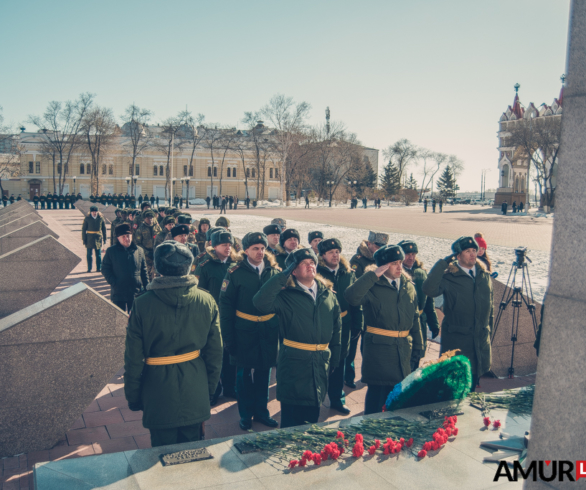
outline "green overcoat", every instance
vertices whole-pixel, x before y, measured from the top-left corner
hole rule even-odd
[[[156,238],[159,233],[163,233],[157,222],[153,219],[151,227],[149,226],[143,221],[138,227],[134,233],[134,242],[143,248],[147,259],[154,260],[154,251]]]
[[[364,274],[346,290],[345,297],[350,305],[363,305],[365,326],[392,331],[410,331],[406,337],[392,337],[366,332],[364,336],[362,371],[362,382],[369,385],[391,386],[400,382],[411,373],[410,362],[412,349],[423,349],[417,304],[417,297],[415,286],[407,276],[402,274],[398,291],[392,288],[388,280],[383,276],[379,277],[374,273],[375,265],[367,268]]]
[[[476,260],[476,275],[474,279],[460,268],[455,261],[449,264],[441,258],[433,267],[423,285],[423,293],[433,297],[443,295],[443,309],[444,317],[441,327],[441,352],[457,349],[461,350],[460,354],[469,358],[471,363],[473,376],[478,377],[489,371],[491,366],[491,350],[490,337],[493,321],[493,289],[490,275],[481,261]]]
[[[235,265],[237,261],[237,254],[232,248],[231,253],[226,262],[222,262],[217,256],[213,248],[209,247],[206,252],[206,255],[201,259],[195,270],[195,275],[198,279],[198,287],[209,292],[219,305],[220,294],[224,278],[229,268]]]
[[[426,296],[423,291],[423,284],[427,278],[427,273],[420,261],[416,260],[411,270],[405,270],[411,276],[416,289],[418,301],[418,306],[421,328],[423,343],[423,350],[422,357],[424,356],[427,346],[427,325],[435,338],[439,331],[439,323],[433,297]]]
[[[90,213],[84,219],[82,227],[82,240],[85,247],[89,249],[101,249],[105,243],[107,235],[106,225],[105,220],[102,214],[98,211],[96,218],[93,218]]]
[[[148,292],[135,299],[128,323],[124,361],[125,372],[124,381],[125,396],[129,403],[142,403],[144,407],[142,423],[146,428],[163,429],[197,424],[210,418],[209,396],[215,391],[220,376],[222,361],[222,344],[217,305],[209,294],[198,289],[194,276],[165,276],[156,278],[147,286]],[[159,365],[147,365],[142,360],[151,357],[164,357],[190,353],[198,349],[201,354],[195,359],[177,364]]]
[[[263,271],[260,276],[254,268],[250,265],[244,252],[240,252],[237,256],[237,264],[229,269],[224,279],[221,290],[219,303],[223,342],[230,354],[232,363],[238,366],[257,369],[267,369],[276,365],[278,349],[279,322],[277,315],[267,321],[261,322],[253,321],[236,316],[236,311],[257,317],[264,315],[253,305],[253,297],[260,290],[261,286],[280,271],[273,255],[265,251]]]
[[[329,372],[339,363],[342,324],[340,316],[341,310],[330,282],[317,275],[315,279],[317,284],[316,302],[292,277],[279,273],[265,283],[253,298],[253,304],[263,314],[276,313],[279,318],[280,342],[277,369],[277,400],[285,404],[320,407],[327,393]],[[322,351],[309,351],[283,345],[283,339],[306,344],[328,344],[328,348]]]
[[[350,339],[360,335],[363,328],[363,315],[361,306],[353,306],[348,303],[344,297],[344,293],[347,288],[356,281],[355,275],[346,257],[340,256],[340,260],[338,272],[335,276],[326,265],[322,257],[319,255],[317,272],[323,277],[332,283],[342,314],[346,313],[342,318],[341,348],[340,353],[340,366],[347,356],[350,343]]]
[[[350,262],[351,266],[355,273],[357,279],[361,277],[364,273],[366,268],[367,268],[375,263],[373,255],[368,248],[366,240],[362,242],[358,248],[356,254],[352,257]]]

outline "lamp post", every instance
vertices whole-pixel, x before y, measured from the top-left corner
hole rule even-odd
[[[189,208],[189,204],[190,184],[190,176],[186,177],[187,193],[186,206],[187,210]]]
[[[170,204],[174,203],[175,191],[176,193],[175,188],[176,180],[177,180],[174,176],[172,179],[172,193],[171,191],[172,196],[171,196],[169,204],[172,205]]]
[[[134,183],[133,190],[133,197],[137,196],[136,195],[136,188],[138,176],[134,175],[133,178],[133,185]]]
[[[73,193],[75,196],[76,192],[76,176],[71,177],[73,178],[74,188]]]
[[[128,175],[125,179],[127,184],[127,194],[131,193],[130,192],[130,178]]]

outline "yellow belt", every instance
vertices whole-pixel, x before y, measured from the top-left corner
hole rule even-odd
[[[192,352],[184,354],[173,356],[149,358],[144,359],[147,365],[163,365],[176,364],[192,360],[198,358],[200,354],[200,350],[197,350]]]
[[[86,231],[87,234],[101,234],[101,231]]]
[[[287,340],[289,339],[284,339],[283,342],[284,345],[290,347],[302,350],[313,351],[323,351],[327,349],[329,344],[308,344]]]
[[[346,310],[347,311],[343,311],[340,315],[341,318],[345,317],[347,315],[348,311]]]
[[[275,316],[275,314],[271,314],[263,316],[256,316],[248,314],[238,311],[236,311],[236,316],[250,321],[257,322],[263,322],[267,321],[271,319]]]
[[[390,337],[406,337],[408,336],[410,331],[394,331],[383,329],[367,326],[366,331],[369,333]]]

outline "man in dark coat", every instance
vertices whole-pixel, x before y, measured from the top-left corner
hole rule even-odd
[[[44,210],[46,205],[47,199],[47,197],[43,194],[42,193],[39,199],[41,206],[41,210]],[[6,206],[5,198],[3,198],[4,204]]]
[[[154,207],[155,203],[155,198],[154,194],[152,195],[151,195],[150,199],[151,207]]]
[[[59,209],[64,209],[64,205],[65,197],[61,192],[58,199]]]
[[[223,196],[221,197],[220,214],[222,214],[222,210],[225,215],[226,213],[227,201],[225,196]]]
[[[375,264],[373,256],[378,249],[388,243],[389,236],[387,234],[369,231],[368,240],[362,241],[355,254],[351,259],[350,264],[352,269],[355,273],[357,279],[363,275],[366,268]],[[348,353],[345,362],[345,376],[344,383],[351,388],[356,388],[355,379],[356,374],[354,362],[359,339],[359,337],[352,337]]]
[[[410,362],[413,348],[421,350],[423,346],[418,311],[416,288],[408,277],[402,273],[403,250],[398,245],[388,245],[380,248],[374,255],[375,264],[367,269],[359,279],[346,289],[345,297],[349,304],[356,306],[363,305],[366,329],[364,340],[362,371],[362,382],[368,385],[365,401],[365,415],[380,412],[394,386],[411,373]]]
[[[152,447],[200,440],[202,436],[202,423],[211,417],[209,399],[219,379],[222,360],[222,347],[218,308],[210,294],[197,288],[196,278],[188,274],[194,257],[186,246],[176,242],[166,242],[156,249],[155,258],[156,271],[163,277],[157,277],[147,286],[148,292],[136,299],[129,318],[124,359],[124,392],[131,411],[143,411],[142,425],[150,430]]]
[[[236,264],[236,253],[232,247],[234,240],[231,233],[225,230],[219,230],[211,235],[211,248],[207,249],[207,254],[200,261],[195,271],[195,275],[198,279],[198,287],[207,291],[212,295],[217,304],[219,304],[221,288],[228,269]],[[229,355],[225,352],[222,364],[222,369],[221,380],[212,396],[211,403],[212,406],[216,404],[219,397],[222,392],[225,397],[236,398],[236,367],[230,365]]]
[[[206,234],[209,229],[211,224],[208,218],[202,218],[198,225],[198,232],[195,236],[195,240],[199,249],[199,253],[205,252],[206,240]]]
[[[439,201],[439,212],[442,213],[443,211],[443,201],[441,198]]]
[[[233,197],[231,196],[229,196],[228,201],[229,205],[229,209],[232,210],[233,208]]]
[[[210,207],[210,204],[211,200],[209,196],[207,196],[205,200],[207,205],[207,209],[211,208]]]
[[[265,251],[267,240],[263,233],[250,232],[243,239],[243,250],[236,258],[237,264],[229,269],[223,281],[220,296],[220,310],[222,333],[225,348],[237,368],[236,381],[240,427],[244,432],[252,428],[252,419],[269,427],[278,427],[278,422],[271,418],[267,406],[269,399],[269,386],[272,367],[276,366],[278,347],[278,320],[273,313],[263,316],[253,304],[252,299],[264,283],[280,271],[273,255]]]
[[[300,248],[299,244],[300,242],[300,236],[298,231],[294,229],[290,228],[285,230],[280,234],[279,245],[277,248],[277,252],[276,259],[280,267],[284,270],[287,266],[285,264],[288,256],[294,251]]]
[[[344,296],[345,290],[356,280],[354,272],[346,258],[341,255],[343,245],[337,238],[321,240],[318,246],[319,251],[317,273],[332,283],[341,310],[342,326],[340,360],[339,364],[333,367],[329,377],[328,394],[330,401],[330,408],[338,411],[346,415],[350,413],[350,409],[345,404],[345,394],[343,390],[345,363],[345,359],[348,353],[351,338],[358,338],[362,331],[363,320],[361,307],[349,305]]]
[[[9,199],[11,205],[14,204],[15,200],[15,198],[13,194],[12,193]]]
[[[250,203],[250,199],[248,196],[245,200],[245,203],[248,210],[249,208]]]
[[[432,201],[432,212],[435,213],[436,209],[436,201],[434,198]]]
[[[502,214],[506,216],[508,204],[507,205],[507,201],[504,201],[501,206],[501,208]]]
[[[310,204],[308,196],[306,194],[305,199],[305,209],[309,209],[310,208]]]
[[[133,243],[130,224],[124,223],[116,226],[115,230],[116,244],[107,249],[102,266],[102,274],[111,287],[111,301],[124,311],[130,313],[136,295],[147,288],[148,282],[146,263],[143,250]]]
[[[415,286],[417,294],[418,310],[421,327],[423,346],[423,350],[419,351],[415,349],[412,350],[411,363],[411,370],[413,371],[419,367],[419,362],[425,355],[427,344],[427,331],[428,327],[432,334],[432,338],[436,338],[439,334],[439,323],[433,297],[427,297],[423,292],[423,284],[427,278],[427,273],[422,264],[417,258],[418,250],[417,244],[411,240],[404,240],[398,243],[405,254],[405,258],[403,262],[403,271],[410,276]]]
[[[277,368],[277,399],[281,404],[281,428],[318,422],[321,407],[326,395],[329,375],[333,367],[339,365],[342,323],[340,307],[330,282],[316,274],[317,258],[311,249],[300,249],[290,254],[287,259],[287,268],[267,281],[253,298],[253,304],[263,314],[276,313],[279,319],[281,346],[280,344]]]
[[[471,362],[473,391],[476,387],[480,376],[489,371],[491,366],[491,347],[490,338],[493,322],[493,288],[491,278],[483,263],[477,259],[478,245],[474,237],[462,236],[452,244],[452,254],[438,261],[433,267],[423,285],[423,292],[432,298],[443,294],[443,307],[444,317],[441,327],[441,353],[460,348],[460,354],[466,356]]]
[[[39,202],[39,196],[35,193],[34,197],[33,198],[34,206],[35,210],[38,210]]]
[[[95,250],[96,260],[97,272],[101,272],[101,266],[102,256],[101,258],[102,247],[105,242],[107,234],[105,220],[102,214],[98,212],[98,207],[94,205],[91,206],[89,215],[85,217],[82,226],[82,241],[87,250],[86,256],[88,268],[87,272],[91,272],[92,266],[92,251]]]
[[[427,198],[425,198],[423,202],[424,209],[424,213],[428,212],[427,211],[427,209],[428,203]]]

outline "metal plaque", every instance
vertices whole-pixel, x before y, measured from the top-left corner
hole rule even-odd
[[[197,449],[185,450],[173,453],[165,454],[160,455],[162,462],[163,466],[175,465],[180,464],[212,459],[213,457],[206,448],[201,448]]]

